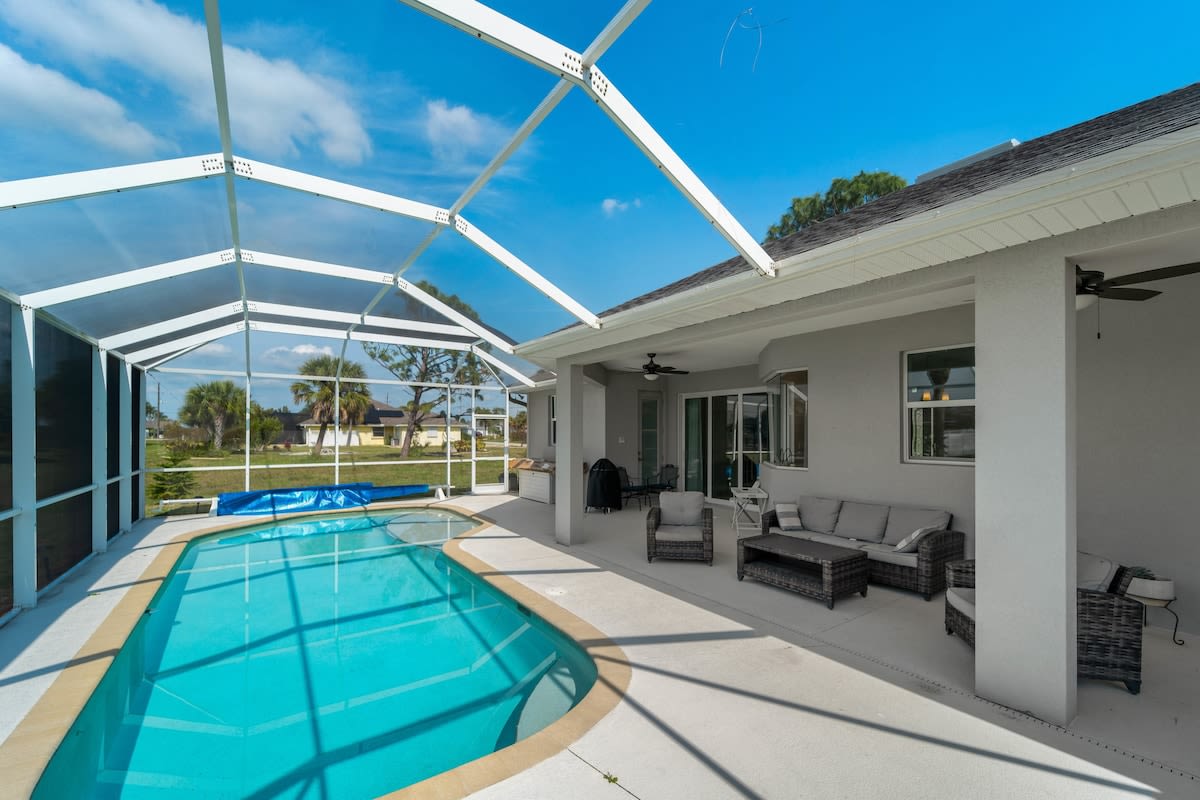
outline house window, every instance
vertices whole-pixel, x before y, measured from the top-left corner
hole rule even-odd
[[[782,372],[770,380],[773,409],[772,417],[775,421],[776,434],[771,456],[772,463],[781,466],[807,468],[808,374],[806,369]]]
[[[372,437],[377,438],[385,438],[385,428],[382,426],[373,426],[371,430]]]
[[[937,461],[955,463],[973,463],[975,456],[975,350],[972,344],[952,347],[908,352],[904,354],[905,376],[905,459],[911,461]]]
[[[549,400],[549,442],[551,446],[555,446],[557,438],[556,400],[556,395],[550,395]]]

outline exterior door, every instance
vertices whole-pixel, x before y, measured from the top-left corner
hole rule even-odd
[[[507,475],[510,443],[508,394],[493,390],[478,390],[472,406],[470,431],[471,445],[472,492],[479,494],[500,494],[508,491]]]
[[[716,500],[730,500],[732,488],[748,488],[758,479],[761,464],[769,458],[771,447],[770,395],[762,391],[740,391],[712,395],[688,397],[683,400],[682,436],[684,444],[684,488],[704,492],[710,498]]]
[[[639,472],[643,483],[650,481],[658,474],[660,467],[660,435],[661,393],[641,391],[638,398],[639,437],[638,448]]]

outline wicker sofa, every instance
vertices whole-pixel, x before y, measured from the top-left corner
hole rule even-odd
[[[945,588],[945,564],[964,558],[965,534],[950,529],[952,515],[945,510],[871,504],[830,498],[801,497],[796,499],[801,527],[781,528],[777,510],[783,501],[777,502],[762,518],[762,533],[781,533],[837,546],[863,550],[868,554],[869,578],[871,582],[917,591],[927,600]],[[899,552],[895,546],[922,528],[926,531],[912,547]]]
[[[1143,605],[1125,595],[1132,576],[1128,569],[1089,553],[1078,553],[1077,573],[1080,585],[1077,589],[1077,657],[1079,677],[1123,682],[1131,694],[1140,693]],[[947,634],[957,635],[973,648],[975,643],[975,560],[964,560],[947,563],[945,625]]]
[[[704,561],[711,566],[713,558],[713,513],[711,508],[706,506],[704,493],[696,491],[665,491],[659,494],[659,503],[649,509],[646,520],[648,562],[653,562],[654,557]]]

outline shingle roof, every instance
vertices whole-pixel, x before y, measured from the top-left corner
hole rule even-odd
[[[1200,124],[1200,82],[1191,85],[1023,143],[1010,150],[894,192],[851,211],[819,222],[785,238],[763,245],[775,262],[923,212],[927,212],[1014,182]],[[601,312],[601,317],[624,311],[750,270],[752,266],[739,255]]]

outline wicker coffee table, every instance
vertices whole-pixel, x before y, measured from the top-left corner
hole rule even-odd
[[[835,599],[858,592],[863,596],[867,596],[868,564],[867,554],[861,551],[796,538],[780,534],[768,534],[741,539],[738,543],[738,581],[747,575],[761,581],[811,597],[825,601],[828,608],[833,609]]]

